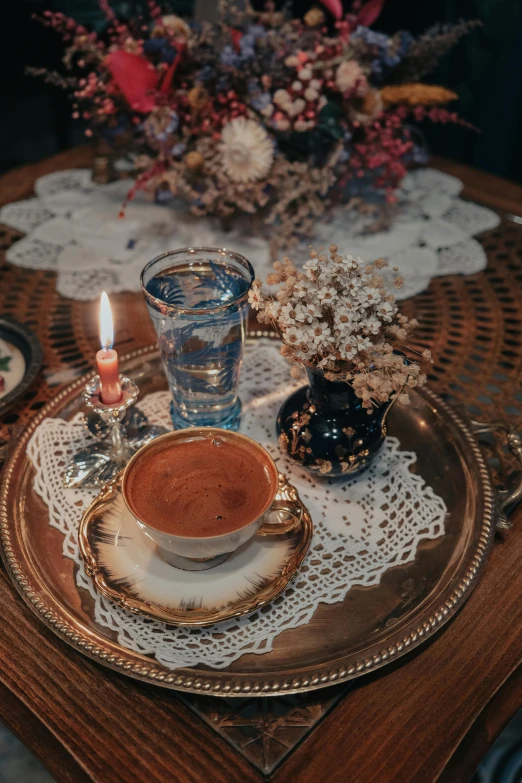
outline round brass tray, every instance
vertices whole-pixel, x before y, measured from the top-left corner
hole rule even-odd
[[[498,513],[495,495],[484,460],[471,429],[440,398],[427,390],[413,394],[411,406],[393,406],[389,419],[389,433],[398,437],[403,448],[418,453],[415,469],[444,500],[448,509],[445,535],[435,540],[422,541],[413,562],[391,568],[377,586],[352,588],[342,603],[320,606],[308,625],[285,631],[276,638],[272,650],[264,655],[246,654],[225,669],[216,670],[201,666],[192,669],[168,670],[151,658],[121,647],[113,633],[95,623],[90,596],[76,587],[73,561],[62,556],[63,536],[49,525],[46,506],[33,490],[33,468],[26,454],[27,444],[36,427],[46,417],[70,418],[82,408],[81,392],[86,380],[81,378],[56,396],[28,425],[15,446],[4,472],[0,510],[0,529],[4,560],[13,581],[25,601],[57,635],[94,660],[137,679],[188,692],[209,692],[218,696],[251,694],[272,695],[310,690],[351,679],[396,660],[437,631],[459,609],[472,590],[486,562],[493,539]],[[124,363],[126,374],[138,382],[142,395],[167,387],[155,347],[132,352]]]

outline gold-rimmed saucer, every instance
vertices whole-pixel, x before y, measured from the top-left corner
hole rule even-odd
[[[106,485],[82,517],[79,532],[79,544],[87,574],[92,578],[97,590],[127,610],[175,625],[201,627],[254,612],[279,596],[296,575],[310,545],[313,529],[310,514],[300,499],[297,490],[281,475],[277,499],[301,509],[301,522],[285,535],[255,536],[229,556],[226,561],[206,571],[185,571],[169,565],[158,555],[154,542],[142,531],[124,503],[121,492],[121,473],[115,479]]]

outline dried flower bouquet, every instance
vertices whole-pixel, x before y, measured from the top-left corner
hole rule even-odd
[[[71,93],[74,116],[88,121],[87,136],[97,135],[131,149],[138,176],[129,198],[140,188],[161,202],[181,197],[196,215],[214,215],[227,219],[240,214],[258,214],[285,245],[295,236],[310,234],[318,217],[335,204],[392,203],[408,164],[419,159],[410,123],[427,117],[435,122],[460,122],[457,115],[442,106],[458,97],[451,91],[419,81],[472,24],[431,30],[417,40],[404,30],[389,36],[371,29],[384,3],[374,0],[356,0],[346,16],[338,0],[322,0],[325,8],[311,8],[302,19],[289,18],[267,1],[264,11],[256,12],[246,2],[241,13],[222,0],[220,21],[215,25],[187,22],[165,11],[153,0],[148,0],[148,15],[119,20],[105,0],[99,0],[107,19],[107,30],[99,36],[60,13],[44,12],[43,22],[58,31],[68,44],[64,61],[72,76],[31,69]]]
[[[258,313],[258,321],[272,325],[282,341],[282,355],[292,363],[292,375],[299,378],[304,367],[322,371],[326,380],[348,382],[368,413],[397,396],[401,403],[408,403],[408,390],[425,383],[426,377],[417,361],[408,360],[403,352],[417,323],[400,314],[393,295],[389,290],[390,279],[386,277],[387,263],[381,259],[369,264],[352,255],[341,255],[333,244],[326,255],[312,251],[301,272],[288,258],[274,264],[275,271],[265,281],[269,287],[279,286],[276,293],[266,293],[260,280],[255,281],[249,295],[251,305]],[[431,361],[430,351],[426,350],[419,356],[426,362]],[[396,276],[393,285],[400,287],[403,280]]]

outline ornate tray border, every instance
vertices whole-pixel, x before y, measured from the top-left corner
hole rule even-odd
[[[325,665],[301,677],[280,679],[266,679],[264,675],[255,677],[218,670],[179,669],[174,672],[153,663],[149,659],[104,638],[102,644],[98,634],[78,623],[74,624],[58,602],[41,585],[37,573],[27,567],[22,548],[12,534],[7,505],[7,496],[10,488],[18,479],[27,444],[34,431],[44,418],[52,416],[65,400],[74,398],[85,383],[85,378],[80,378],[56,395],[29,423],[14,447],[4,469],[0,501],[0,537],[3,559],[13,583],[29,607],[58,635],[76,649],[102,664],[140,680],[191,693],[209,693],[218,696],[264,695],[268,696],[309,691],[355,678],[392,662],[430,637],[453,616],[469,595],[487,561],[500,512],[484,457],[470,427],[456,413],[434,393],[424,389],[421,395],[442,412],[463,437],[477,466],[477,476],[483,508],[483,518],[479,537],[474,550],[468,555],[457,585],[453,587],[443,602],[426,616],[423,622],[404,636],[391,637],[392,642],[371,657],[358,659],[348,655],[345,662],[335,668]],[[155,345],[133,351],[123,358],[123,363],[156,352]],[[250,336],[267,336],[261,331]]]

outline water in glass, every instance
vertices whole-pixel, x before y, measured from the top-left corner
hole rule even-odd
[[[247,293],[253,276],[250,265],[242,258],[226,252],[203,249],[189,255],[177,252],[161,257],[155,270],[153,261],[146,267],[142,278],[147,305],[158,336],[160,350],[173,400],[171,407],[173,422],[176,427],[197,426],[218,426],[236,430],[239,425],[240,407],[237,390],[245,336],[248,310]]]

